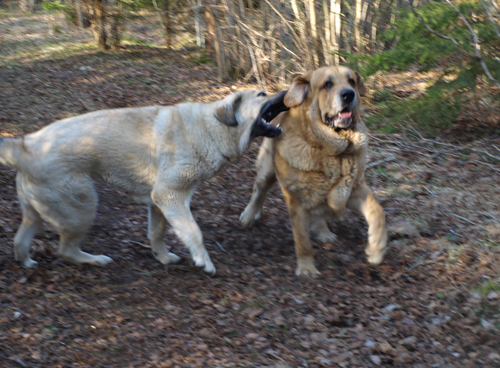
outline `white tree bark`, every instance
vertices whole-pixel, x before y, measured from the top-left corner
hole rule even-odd
[[[340,49],[341,25],[341,0],[331,0],[331,4],[330,7],[331,11],[330,16],[330,22],[332,42],[332,52],[338,52]],[[340,59],[338,54],[333,54],[333,65],[339,65]]]

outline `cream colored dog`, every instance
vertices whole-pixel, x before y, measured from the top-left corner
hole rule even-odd
[[[288,208],[295,244],[297,264],[296,275],[314,276],[320,272],[315,267],[309,233],[310,224],[321,242],[333,242],[337,237],[327,228],[326,217],[342,217],[346,206],[363,214],[369,226],[366,252],[369,263],[378,264],[382,261],[386,248],[387,238],[384,213],[364,179],[364,175],[368,138],[368,132],[360,116],[361,96],[364,92],[364,83],[359,74],[345,67],[324,67],[295,78],[284,100],[290,110],[279,115],[273,122],[284,130],[277,140],[264,139],[257,161],[257,176],[251,199],[239,221],[248,226],[261,217],[263,203],[267,190],[278,179]]]
[[[80,245],[95,216],[97,200],[93,179],[101,179],[128,192],[133,199],[149,205],[149,218],[148,235],[154,255],[163,265],[175,262],[180,258],[168,251],[163,240],[167,220],[190,251],[195,264],[211,274],[215,273],[215,268],[204,246],[201,232],[190,211],[190,202],[194,192],[200,183],[218,174],[238,160],[256,136],[277,137],[282,130],[267,123],[287,108],[283,104],[284,92],[269,97],[263,91],[253,90],[233,94],[220,101],[208,104],[188,103],[167,107],[157,106],[99,111],[55,122],[36,132],[21,138],[0,138],[0,163],[17,168],[17,190],[23,213],[23,220],[14,240],[15,258],[28,268],[37,263],[29,255],[30,244],[43,219],[52,224],[60,235],[59,256],[70,262],[104,265],[113,260],[105,255],[91,255],[80,250]]]

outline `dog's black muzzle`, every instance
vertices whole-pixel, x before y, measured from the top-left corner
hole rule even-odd
[[[285,106],[283,101],[287,91],[282,91],[270,97],[266,104],[262,107],[261,111],[254,124],[253,128],[251,132],[251,139],[260,136],[271,138],[277,138],[281,133],[281,128],[273,126],[274,125],[270,124],[273,119],[278,116],[281,112],[289,110],[289,108]]]

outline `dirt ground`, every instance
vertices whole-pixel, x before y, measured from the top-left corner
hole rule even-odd
[[[202,185],[193,198],[192,209],[218,273],[212,278],[194,266],[187,251],[169,230],[165,242],[183,259],[180,264],[166,267],[154,259],[146,237],[147,213],[144,206],[133,203],[124,194],[98,182],[100,201],[98,215],[82,249],[94,254],[106,254],[115,260],[105,267],[67,265],[54,256],[58,235],[47,226],[35,239],[31,255],[39,264],[28,270],[15,263],[11,243],[21,220],[15,189],[15,171],[0,167],[0,362],[2,367],[448,367],[500,367],[500,136],[471,140],[455,135],[432,140],[422,138],[417,131],[403,125],[399,135],[372,134],[366,177],[384,208],[389,228],[390,246],[383,264],[377,267],[368,266],[364,254],[367,232],[363,219],[349,212],[344,220],[329,224],[340,240],[334,244],[316,244],[316,264],[322,275],[315,279],[296,278],[293,240],[285,204],[277,186],[268,195],[264,220],[247,230],[237,220],[251,195],[258,141],[240,162],[221,175]],[[120,53],[100,53],[91,44],[90,32],[65,27],[63,34],[50,35],[48,15],[35,15],[29,18],[1,15],[0,22],[0,136],[27,134],[57,119],[105,108],[213,100],[227,95],[233,85],[239,90],[253,87],[236,83],[217,84],[214,65],[200,63],[195,51],[169,51],[156,47],[127,45]]]

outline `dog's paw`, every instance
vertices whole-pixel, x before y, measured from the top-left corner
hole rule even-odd
[[[35,261],[30,258],[28,258],[28,259],[21,262],[22,266],[26,268],[30,268],[38,264],[39,263]]]
[[[215,267],[210,258],[207,251],[205,249],[203,252],[199,252],[195,254],[193,254],[193,259],[195,263],[195,265],[199,267],[203,267],[205,272],[210,273],[208,274],[214,275],[216,271]]]
[[[369,253],[367,250],[367,256],[368,262],[372,265],[379,265],[382,261],[384,257],[384,252],[379,252]]]
[[[104,266],[114,261],[113,260],[113,259],[107,256],[103,255],[95,255],[91,261],[89,262],[88,263],[99,266]]]
[[[319,275],[320,275],[320,273],[317,269],[314,264],[314,260],[312,258],[310,259],[299,260],[297,268],[295,272],[297,276],[315,277]]]
[[[338,238],[337,237],[334,233],[328,230],[326,231],[319,232],[313,229],[313,235],[316,240],[323,243],[332,243],[336,242]]]
[[[248,227],[252,225],[258,220],[261,218],[261,211],[255,211],[251,205],[248,205],[245,209],[241,214],[239,219],[242,224],[246,227]]]
[[[158,254],[154,254],[155,256],[161,263],[166,265],[176,263],[181,259],[180,257],[172,253],[168,252],[165,252],[167,253],[160,255]]]

